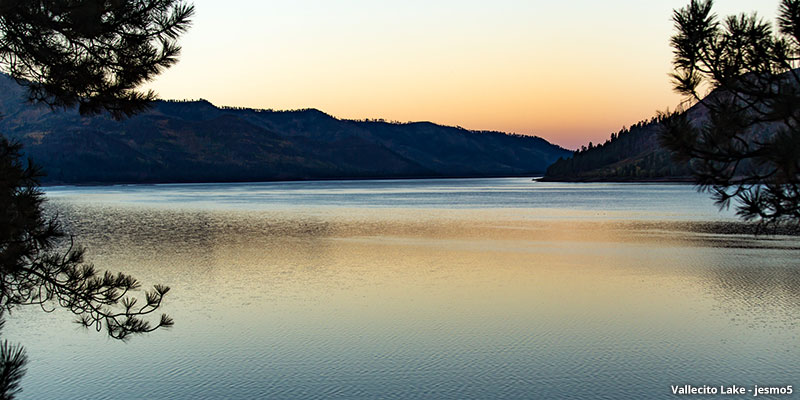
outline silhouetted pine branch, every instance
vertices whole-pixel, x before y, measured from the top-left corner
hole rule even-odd
[[[765,227],[777,224],[788,224],[800,227],[800,77],[797,69],[800,64],[800,0],[781,0],[778,21],[779,31],[774,33],[771,25],[754,14],[744,14],[728,17],[721,21],[712,13],[713,1],[692,0],[688,6],[675,11],[673,16],[676,32],[671,41],[674,51],[672,80],[675,90],[687,97],[687,103],[698,103],[707,114],[705,118],[690,121],[682,110],[667,114],[663,124],[662,144],[673,152],[674,159],[689,166],[700,189],[709,192],[720,207],[729,207],[735,199],[737,214],[743,219],[756,222]]]

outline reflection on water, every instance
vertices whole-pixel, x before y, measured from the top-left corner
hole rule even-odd
[[[72,327],[66,313],[44,314],[37,310],[19,310],[8,319],[6,337],[25,344],[32,358],[22,398],[162,398],[167,399],[228,398],[454,398],[670,398],[670,384],[800,384],[798,337],[800,308],[799,241],[791,236],[749,236],[728,215],[718,216],[706,198],[681,185],[543,185],[540,193],[530,181],[517,179],[397,182],[306,183],[50,189],[51,207],[59,211],[98,267],[129,272],[147,283],[165,283],[172,287],[165,310],[176,319],[176,327],[122,344]],[[628,196],[648,203],[635,208]]]

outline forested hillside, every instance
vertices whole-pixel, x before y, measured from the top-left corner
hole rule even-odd
[[[537,137],[491,132],[480,132],[426,122],[392,123],[379,120],[359,121],[338,119],[315,109],[281,111],[218,107],[207,101],[156,101],[150,111],[119,122],[105,116],[81,117],[73,110],[54,112],[45,107],[35,107],[23,102],[23,90],[7,77],[0,79],[0,132],[14,140],[22,142],[27,155],[45,168],[45,183],[175,182],[240,181],[353,178],[523,176],[542,174],[548,166],[560,157],[569,155],[569,151]]]
[[[571,157],[560,159],[548,168],[546,174],[546,180],[646,180],[683,179],[689,177],[689,170],[684,166],[675,164],[671,159],[669,152],[660,146],[659,141],[660,119],[654,118],[648,121],[642,121],[612,134],[604,143],[597,145],[591,143],[574,152]]]

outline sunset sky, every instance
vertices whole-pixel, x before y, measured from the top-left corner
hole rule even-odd
[[[669,80],[671,54],[672,10],[684,6],[689,0],[575,0],[571,1],[511,0],[478,1],[466,0],[408,0],[398,1],[354,0],[230,1],[194,0],[197,12],[192,29],[181,39],[183,50],[181,61],[150,85],[163,99],[207,99],[217,105],[280,109],[317,108],[342,119],[382,118],[401,121],[427,121],[479,130],[494,130],[537,135],[568,148],[605,141],[612,132],[678,104],[681,99],[672,92]],[[720,16],[751,10],[773,21],[779,1],[717,0],[715,10]]]

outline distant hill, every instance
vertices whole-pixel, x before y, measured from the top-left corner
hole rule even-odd
[[[659,118],[654,118],[648,121],[642,121],[611,135],[610,139],[601,144],[595,145],[591,143],[576,151],[569,157],[559,159],[547,169],[544,180],[555,181],[614,181],[691,180],[691,174],[686,165],[681,165],[672,161],[670,152],[659,144],[659,138],[661,127]],[[705,111],[697,105],[686,111],[692,121],[705,118]]]
[[[341,120],[314,109],[291,111],[280,111],[217,107],[207,101],[157,101],[149,111],[121,122],[102,116],[83,118],[74,111],[53,112],[46,107],[31,106],[23,101],[24,90],[6,76],[0,76],[0,133],[24,143],[24,152],[47,171],[46,183],[96,183],[248,181],[349,178],[524,176],[540,174],[559,157],[568,156],[570,152],[541,138],[495,132],[479,132],[425,122],[405,123]]]

